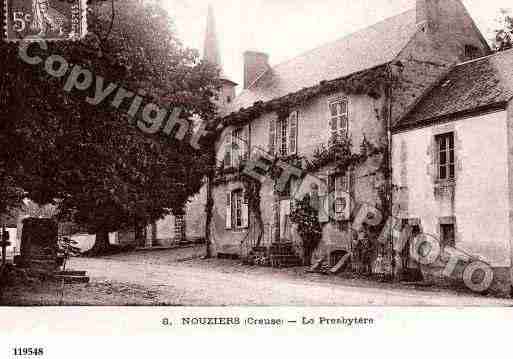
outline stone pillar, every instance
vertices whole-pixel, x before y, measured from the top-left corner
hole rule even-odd
[[[186,228],[185,215],[176,215],[175,218],[175,241],[179,243],[182,242],[186,241]]]
[[[146,248],[150,248],[154,246],[156,241],[155,239],[156,235],[156,232],[155,223],[151,223],[153,224],[148,224],[145,229],[145,246]]]

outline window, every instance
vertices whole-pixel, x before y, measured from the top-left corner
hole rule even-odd
[[[227,96],[226,98],[226,102],[229,103],[233,102],[232,101],[231,96]]]
[[[288,131],[288,119],[283,119],[280,123],[280,135],[279,139],[280,149],[280,155],[283,156],[287,156],[288,154],[288,135],[287,137]]]
[[[437,153],[438,159],[437,163],[438,171],[438,180],[451,180],[455,178],[455,162],[454,139],[454,133],[448,133],[436,136]]]
[[[337,221],[342,221],[349,220],[350,216],[350,193],[349,193],[351,185],[350,184],[350,174],[343,175],[338,175],[334,177],[334,182],[335,200],[334,205],[335,217]]]
[[[243,128],[238,128],[232,131],[232,144],[231,149],[232,153],[233,163],[234,166],[238,166],[243,158],[244,156],[245,141]]]
[[[348,185],[347,176],[339,176],[335,178],[336,197],[335,206],[335,213],[343,213],[346,208],[347,204],[344,197],[341,196],[348,191]]]
[[[299,112],[295,111],[290,115],[289,127],[290,125],[289,138],[289,151],[292,155],[293,154],[297,153],[297,135],[298,117],[298,113]]]
[[[331,139],[343,139],[347,137],[348,131],[348,102],[347,98],[339,98],[329,102],[330,120],[329,122]]]
[[[269,141],[269,151],[271,154],[275,154],[279,156],[284,157],[297,153],[297,143],[298,121],[298,111],[294,111],[290,113],[289,117],[279,120],[271,120],[270,124]]]
[[[480,57],[480,52],[478,48],[472,45],[465,45],[465,52],[464,57],[465,55],[465,60],[472,60]]]
[[[235,228],[242,228],[243,224],[242,219],[243,194],[243,190],[238,190],[233,192],[232,198],[232,207],[233,221]]]
[[[448,246],[451,247],[455,247],[455,228],[454,223],[450,224],[440,224],[440,230],[441,244],[442,248],[444,248]]]
[[[246,137],[246,133],[245,128],[237,128],[228,133],[226,137],[225,158],[224,157],[225,168],[238,168],[242,160],[246,159],[248,145]]]
[[[227,193],[226,214],[226,229],[241,229],[248,228],[248,200],[246,197],[245,192],[241,189],[230,192]]]
[[[242,140],[243,138],[243,129],[241,128],[236,128],[232,133],[233,138],[236,140]]]

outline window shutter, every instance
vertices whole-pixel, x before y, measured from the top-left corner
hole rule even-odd
[[[329,196],[325,187],[326,186],[320,186],[319,193],[319,222],[321,223],[325,223],[329,222]]]
[[[231,229],[232,227],[232,196],[231,192],[228,192],[227,194],[226,207],[226,229]]]
[[[243,131],[244,140],[242,144],[241,143],[242,149],[242,158],[245,160],[249,160],[250,152],[250,132],[249,125],[246,125]]]
[[[333,136],[336,132],[337,127],[336,123],[336,119],[335,118],[331,118],[330,117],[328,126],[329,126],[330,135]]]
[[[350,171],[348,174],[348,186],[347,192],[350,192],[355,186],[356,177],[356,173],[354,171]]]
[[[328,223],[329,221],[329,202],[330,204],[329,198],[329,194],[325,193],[319,196],[319,204],[320,202],[319,211],[319,222],[322,223]]]
[[[346,139],[348,136],[348,119],[346,115],[342,115],[340,118],[340,122],[339,135],[341,139]]]
[[[238,168],[237,167],[239,166],[241,158],[241,150],[240,143],[241,141],[239,137],[240,133],[240,131],[232,130],[231,133],[231,149],[232,167]]]
[[[278,155],[284,157],[289,154],[289,138],[288,134],[290,129],[289,126],[289,118],[285,118],[277,122],[277,129],[278,133],[277,136],[278,142],[276,146]]]
[[[298,126],[298,111],[293,111],[290,117],[289,126],[290,126],[289,131],[289,154],[292,155],[297,153],[297,148]]]
[[[269,143],[269,151],[271,155],[274,155],[276,151],[276,118],[275,120],[274,118],[270,120]]]
[[[249,200],[248,195],[246,190],[244,190],[243,195],[243,199],[242,203],[241,214],[242,228],[247,229],[249,226]]]
[[[348,102],[347,98],[339,98],[329,102],[329,116],[330,114],[329,127],[330,135],[332,140],[336,138],[341,139],[347,138],[348,134]]]
[[[348,99],[346,98],[340,102],[339,107],[340,124],[339,131],[341,140],[342,139],[344,139],[348,137]]]
[[[232,130],[230,134],[230,139],[231,137],[230,143],[231,141],[230,148],[232,162],[232,165],[235,166],[237,165],[237,143],[237,139],[235,135],[236,131],[234,130]]]
[[[343,181],[342,176],[336,176],[335,179],[335,217],[337,221],[343,220],[342,219],[340,203],[342,197],[343,189],[342,190],[343,185],[342,183]]]
[[[329,108],[330,116],[328,126],[329,126],[330,140],[332,140],[336,138],[338,126],[337,115],[337,107],[336,103],[331,103],[329,104]]]
[[[346,221],[350,219],[350,196],[349,192],[350,180],[351,175],[347,174],[345,175],[336,177],[335,182],[335,216],[337,221]]]
[[[233,134],[232,131],[229,131],[225,138],[225,150],[224,167],[227,168],[231,168],[232,166],[232,138]]]

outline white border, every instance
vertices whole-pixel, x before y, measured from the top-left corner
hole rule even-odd
[[[81,24],[80,28],[81,32],[77,38],[70,39],[64,38],[42,38],[42,40],[51,42],[56,41],[69,41],[73,42],[82,40],[86,36],[88,32],[87,19],[87,0],[76,0],[79,2],[81,11]],[[8,33],[8,20],[9,22],[8,2],[14,0],[3,0],[4,8],[4,19],[1,20],[4,22],[2,27],[4,34],[4,41],[14,43],[23,41],[23,39],[15,39],[9,38]]]

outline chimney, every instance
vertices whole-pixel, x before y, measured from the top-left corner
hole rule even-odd
[[[439,11],[440,4],[440,0],[421,0],[416,0],[416,22],[418,27],[422,26],[425,30],[423,31],[435,31],[439,24],[440,9]],[[446,0],[441,0],[442,1],[448,1]]]
[[[263,73],[269,69],[269,57],[266,53],[251,51],[246,51],[244,54],[244,89],[250,88],[248,87],[253,84],[255,80],[259,78]]]

